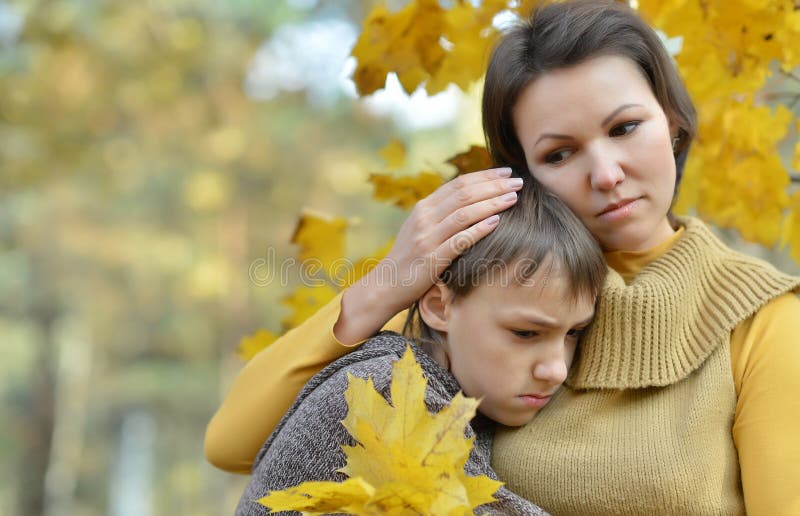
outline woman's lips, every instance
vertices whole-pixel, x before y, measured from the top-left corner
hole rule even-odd
[[[525,405],[534,408],[542,408],[549,402],[553,395],[537,395],[527,394],[519,396],[519,397]]]
[[[602,220],[611,221],[615,221],[627,217],[637,206],[640,198],[632,198],[628,199],[624,199],[616,203],[609,204],[596,216]]]

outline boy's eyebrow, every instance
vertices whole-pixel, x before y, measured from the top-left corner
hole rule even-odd
[[[555,328],[559,327],[559,324],[551,319],[544,318],[536,315],[523,313],[517,313],[518,316],[533,324],[549,328]],[[585,326],[591,323],[594,317],[594,312],[589,317],[572,325],[573,326]]]

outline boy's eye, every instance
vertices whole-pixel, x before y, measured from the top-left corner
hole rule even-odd
[[[511,330],[512,333],[517,337],[525,339],[532,338],[538,335],[538,332],[531,330]]]
[[[630,133],[637,128],[640,123],[639,121],[631,121],[615,126],[610,130],[609,135],[613,137],[625,136]]]
[[[567,332],[567,336],[572,338],[576,338],[577,339],[582,337],[585,332],[585,328],[582,328],[578,329],[571,329]]]
[[[549,154],[545,156],[545,162],[549,164],[558,164],[562,162],[568,158],[573,152],[572,150],[568,149],[563,149],[556,151]]]

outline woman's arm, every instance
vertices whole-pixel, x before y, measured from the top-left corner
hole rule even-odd
[[[794,515],[800,514],[800,412],[800,300],[795,294],[785,294],[768,303],[755,315],[736,328],[731,337],[732,365],[738,398],[733,429],[733,437],[738,452],[747,514]]]
[[[392,250],[374,269],[298,327],[287,333],[251,360],[238,375],[224,401],[208,425],[205,438],[205,453],[207,460],[221,469],[239,473],[249,473],[256,454],[305,383],[323,367],[350,350],[341,343],[354,345],[374,334],[383,327],[397,331],[402,325],[403,315],[387,326],[387,321],[420,297],[459,252],[490,232],[495,226],[486,218],[514,204],[516,196],[502,197],[519,189],[520,185],[509,181],[507,168],[467,174],[447,183],[417,205],[401,228]]]

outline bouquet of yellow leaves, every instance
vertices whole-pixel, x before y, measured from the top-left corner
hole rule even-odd
[[[357,442],[355,446],[342,446],[348,461],[341,471],[349,477],[345,482],[311,481],[280,491],[274,491],[257,501],[274,511],[297,511],[311,515],[331,513],[376,514],[472,514],[475,507],[494,501],[493,493],[503,484],[484,476],[468,477],[463,470],[475,439],[464,438],[464,430],[474,416],[479,401],[457,394],[449,405],[436,414],[429,414],[424,401],[427,382],[409,347],[402,358],[394,364],[390,392],[392,406],[375,390],[372,380],[348,375],[348,388],[345,395],[349,410],[342,423]]]

